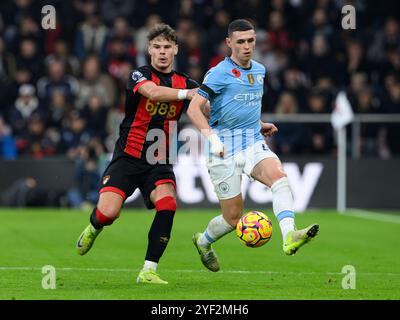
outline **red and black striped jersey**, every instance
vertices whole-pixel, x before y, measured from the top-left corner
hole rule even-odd
[[[125,117],[120,126],[119,136],[114,153],[117,156],[127,155],[147,161],[146,160],[147,149],[157,141],[161,129],[164,132],[166,141],[159,141],[160,145],[153,156],[160,159],[168,159],[169,155],[169,137],[172,126],[177,124],[176,123],[188,106],[188,100],[178,100],[170,102],[166,102],[154,101],[140,94],[138,90],[144,83],[151,81],[158,85],[178,89],[191,89],[199,86],[196,82],[184,74],[173,71],[169,73],[164,73],[160,72],[149,65],[137,68],[130,73],[126,88]]]

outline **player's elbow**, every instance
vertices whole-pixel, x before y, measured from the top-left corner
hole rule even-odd
[[[159,88],[157,87],[155,87],[150,90],[149,91],[148,93],[149,97],[147,97],[151,100],[155,101],[159,101],[160,97],[161,97]]]
[[[153,101],[157,101],[158,99],[158,95],[152,94],[150,94],[149,97],[149,99]]]

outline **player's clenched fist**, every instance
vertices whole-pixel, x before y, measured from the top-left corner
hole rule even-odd
[[[267,123],[261,122],[261,131],[260,129],[261,134],[265,137],[270,137],[278,131],[277,127],[273,124],[271,123]]]
[[[197,88],[193,88],[193,89],[188,90],[187,94],[186,99],[191,100],[192,100],[193,96],[197,93],[198,89]]]

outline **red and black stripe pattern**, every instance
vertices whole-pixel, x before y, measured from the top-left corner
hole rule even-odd
[[[146,82],[151,81],[158,85],[163,86],[180,89],[193,88],[198,87],[197,83],[185,75],[174,71],[166,74],[160,72],[149,66],[145,66],[131,72],[126,89],[125,117],[120,126],[120,136],[117,142],[115,152],[126,155],[145,160],[148,147],[155,143],[154,135],[157,131],[150,132],[154,129],[163,130],[166,138],[165,143],[160,141],[159,146],[154,155],[158,161],[168,159],[169,153],[169,144],[171,131],[183,112],[187,106],[187,101],[158,102],[141,95],[137,90]]]

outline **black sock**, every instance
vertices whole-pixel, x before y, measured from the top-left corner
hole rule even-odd
[[[172,228],[175,211],[164,210],[160,211],[157,211],[154,219],[148,234],[148,245],[145,260],[146,260],[158,263],[166,248],[169,240]]]
[[[109,217],[105,215],[96,207],[97,208],[94,208],[90,217],[90,222],[95,229],[100,229],[104,227],[112,224],[116,218],[117,217]]]
[[[90,222],[95,229],[101,229],[104,225],[98,221],[97,217],[96,216],[97,207],[96,206],[93,210],[91,215],[90,216]]]

